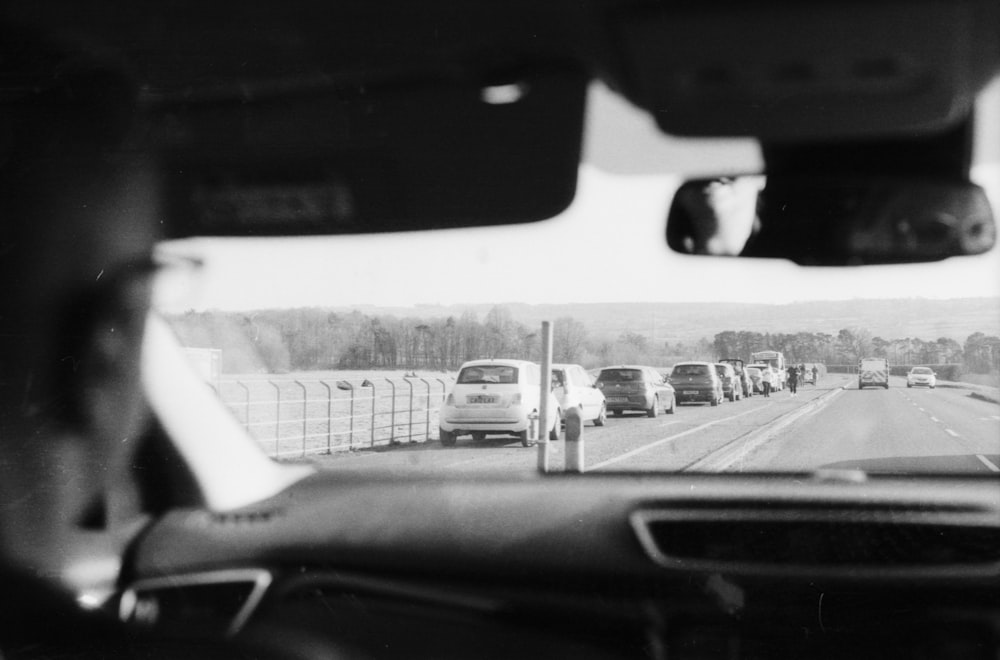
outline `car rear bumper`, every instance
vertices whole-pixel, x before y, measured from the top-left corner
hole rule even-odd
[[[529,424],[527,410],[521,407],[513,407],[505,409],[465,409],[450,407],[442,407],[439,417],[440,428],[449,432],[468,432],[475,431],[516,433],[529,429]]]
[[[675,398],[678,403],[695,402],[710,402],[718,398],[718,394],[716,390],[712,389],[689,387],[675,387]]]
[[[607,410],[612,411],[625,411],[630,410],[637,411],[648,410],[653,404],[652,397],[645,394],[611,395],[605,394],[605,405]]]

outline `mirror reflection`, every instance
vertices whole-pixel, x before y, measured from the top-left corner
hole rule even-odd
[[[989,250],[995,242],[995,227],[991,209],[983,189],[969,182],[891,178],[769,177],[752,175],[695,180],[685,183],[675,195],[667,225],[667,243],[673,250],[688,254],[785,258],[803,265],[857,265],[934,261],[953,256],[980,254]]]

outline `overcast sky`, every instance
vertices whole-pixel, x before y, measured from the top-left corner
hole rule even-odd
[[[648,302],[726,301],[731,302],[782,303],[807,300],[906,297],[938,298],[1000,296],[1000,247],[981,257],[964,257],[936,263],[885,267],[839,268],[803,268],[784,261],[681,256],[668,250],[664,240],[665,219],[671,196],[681,179],[658,165],[664,161],[693,175],[759,171],[760,163],[756,146],[750,141],[677,141],[661,137],[645,118],[597,88],[591,95],[586,163],[581,166],[577,198],[567,211],[555,219],[528,225],[388,235],[269,240],[196,240],[176,244],[171,249],[202,256],[207,263],[196,287],[183,300],[168,295],[168,308],[216,308],[233,310],[309,306],[448,304],[521,302],[534,303],[633,301]],[[981,152],[975,178],[987,189],[995,209],[1000,209],[1000,154]],[[614,139],[598,138],[593,127],[611,118],[617,127]],[[629,161],[627,145],[648,144],[645,161]],[[1000,94],[994,84],[990,97],[1000,107]]]

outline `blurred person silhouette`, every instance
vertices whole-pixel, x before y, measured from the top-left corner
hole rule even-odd
[[[730,256],[739,256],[750,240],[760,229],[760,221],[757,214],[757,201],[763,178],[755,176],[734,177],[722,177],[702,182],[692,182],[678,191],[671,220],[668,224],[668,243],[676,250],[691,254]]]

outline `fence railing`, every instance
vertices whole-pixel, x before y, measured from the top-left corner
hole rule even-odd
[[[453,381],[449,379],[435,378],[310,379],[287,377],[220,378],[214,385],[217,392],[239,421],[270,455],[277,458],[346,451],[404,442],[425,441],[435,436],[438,425],[438,412]]]

